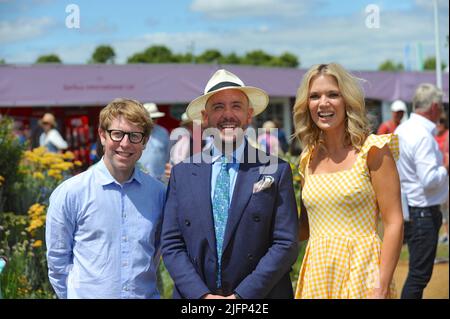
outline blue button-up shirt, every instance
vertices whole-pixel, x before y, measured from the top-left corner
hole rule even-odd
[[[156,273],[159,260],[160,231],[165,194],[165,186],[136,168],[131,178],[122,185],[112,177],[102,160],[89,170],[71,178],[57,187],[50,197],[50,203],[47,214],[46,229],[46,238],[49,279],[59,298],[159,298],[156,282]]]
[[[246,143],[244,140],[237,149],[233,152],[231,157],[228,161],[230,164],[227,166],[229,167],[230,183],[229,199],[231,204],[231,202],[234,190],[239,169],[239,165],[242,158]],[[212,149],[212,161],[211,186],[211,201],[213,201],[215,187],[218,175],[219,175],[221,167],[221,160],[222,154],[213,144]]]

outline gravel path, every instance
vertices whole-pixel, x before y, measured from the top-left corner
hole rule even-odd
[[[446,263],[435,264],[434,267],[432,277],[429,283],[425,289],[423,299],[449,299],[449,266],[448,262]],[[394,276],[395,283],[397,288],[398,297],[399,297],[405,280],[408,272],[408,261],[399,261]]]

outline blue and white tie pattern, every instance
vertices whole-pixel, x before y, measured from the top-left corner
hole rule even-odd
[[[215,186],[212,206],[213,210],[214,223],[215,227],[216,241],[218,263],[217,280],[217,287],[220,288],[221,286],[221,260],[224,236],[226,226],[227,222],[230,197],[229,191],[230,185],[229,165],[226,160],[226,158],[222,155],[221,162],[221,168],[218,176],[216,182]]]

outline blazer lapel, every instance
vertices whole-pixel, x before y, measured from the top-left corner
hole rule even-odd
[[[248,202],[253,192],[253,184],[258,181],[260,174],[259,168],[261,167],[260,164],[241,163],[239,166],[239,170],[230,206],[226,229],[225,231],[223,247],[223,251],[225,251],[234,231],[238,224]]]

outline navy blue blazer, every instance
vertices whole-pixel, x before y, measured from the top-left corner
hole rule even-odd
[[[257,160],[252,163],[247,159],[240,163],[236,183],[231,201],[224,239],[222,259],[222,285],[221,290],[216,289],[217,255],[211,197],[211,178],[212,164],[199,161],[200,153],[173,167],[169,184],[162,230],[162,254],[165,265],[174,281],[174,298],[197,299],[208,293],[229,295],[235,292],[245,299],[274,298],[293,298],[293,290],[289,274],[298,254],[297,236],[298,228],[297,211],[290,165],[283,160],[273,157],[268,161],[260,161],[268,155],[247,145],[244,154],[248,154],[248,147],[257,154]],[[266,175],[273,176],[274,181],[270,188],[253,194],[253,185]],[[268,174],[264,174],[275,161],[277,170]]]

